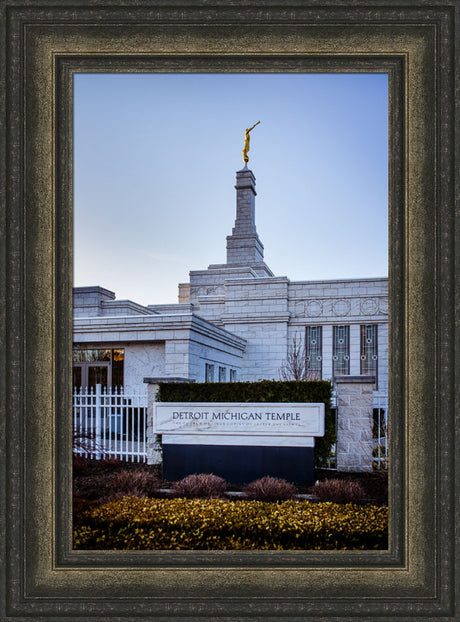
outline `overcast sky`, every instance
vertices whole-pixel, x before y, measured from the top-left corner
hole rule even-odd
[[[256,229],[265,248],[264,259],[276,276],[287,276],[293,281],[387,276],[388,166],[388,82],[386,74],[77,74],[74,79],[74,286],[100,285],[115,292],[118,299],[127,298],[143,304],[177,303],[177,284],[188,281],[188,272],[226,261],[226,236],[231,234],[235,218],[235,172],[243,167],[242,154],[244,130],[260,119],[260,124],[252,132],[248,165],[256,177]]]

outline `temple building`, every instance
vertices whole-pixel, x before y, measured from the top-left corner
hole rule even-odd
[[[178,378],[196,381],[225,382],[280,378],[280,370],[287,358],[294,342],[305,349],[308,378],[334,379],[345,376],[370,376],[375,378],[376,388],[385,389],[388,377],[388,278],[372,278],[314,281],[290,281],[287,276],[275,276],[264,261],[264,248],[256,231],[255,210],[255,177],[246,164],[236,175],[236,221],[231,234],[227,238],[226,264],[209,265],[207,269],[190,271],[189,282],[179,284],[178,304],[144,306],[128,300],[117,300],[115,293],[99,286],[74,288],[74,386],[108,385],[141,388],[145,378]]]
[[[210,265],[207,269],[190,271],[188,283],[179,284],[178,304],[144,306],[129,300],[116,300],[115,293],[99,286],[74,288],[73,349],[74,421],[76,428],[99,424],[94,405],[98,403],[102,419],[100,438],[109,455],[129,460],[145,460],[151,465],[162,461],[153,426],[153,405],[159,381],[227,382],[284,379],[282,371],[295,349],[305,363],[305,378],[332,380],[335,391],[332,406],[335,410],[337,441],[327,461],[327,467],[347,471],[361,471],[379,467],[387,461],[388,305],[388,278],[372,278],[314,281],[291,281],[285,276],[275,276],[264,261],[264,248],[257,234],[255,218],[255,178],[246,161],[244,168],[236,173],[236,220],[231,235],[227,236],[226,263]]]

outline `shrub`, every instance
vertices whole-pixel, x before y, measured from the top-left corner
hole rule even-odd
[[[318,482],[316,482],[312,489],[312,493],[321,501],[337,503],[362,503],[366,495],[364,489],[360,483],[355,481],[335,479],[331,479]]]
[[[109,457],[98,460],[89,458],[83,455],[74,452],[73,457],[73,476],[76,477],[90,475],[96,475],[104,473],[111,473],[120,470],[125,470],[128,468],[140,469],[139,463],[132,463]]]
[[[118,498],[132,496],[140,498],[154,496],[156,491],[160,485],[160,481],[155,476],[148,472],[143,470],[123,470],[109,475],[107,479],[107,492],[105,496],[101,501],[109,501]]]
[[[99,473],[90,473],[86,475],[79,476],[74,478],[73,489],[74,498],[76,497],[88,500],[97,500],[104,497],[108,492],[108,487],[107,476]]]
[[[388,469],[381,469],[374,471],[369,475],[367,479],[363,480],[363,483],[366,487],[366,492],[368,497],[372,498],[375,502],[383,504],[388,504]]]
[[[86,451],[94,451],[96,445],[95,440],[94,434],[88,431],[81,431],[73,430],[73,447],[74,453],[81,450]]]
[[[334,411],[330,408],[326,406],[325,413],[325,429],[323,437],[315,437],[314,458],[315,465],[322,465],[327,464],[328,459],[332,457],[333,453],[333,445],[337,442],[336,425],[336,416]]]
[[[156,490],[160,485],[160,480],[154,475],[145,470],[140,469],[134,470],[125,470],[108,473],[103,472],[95,473],[82,477],[76,477],[74,484],[74,496],[80,498],[105,502],[126,496],[146,497],[154,495]]]
[[[163,402],[174,401],[197,402],[324,402],[329,409],[332,389],[331,382],[322,380],[310,381],[288,381],[262,380],[256,382],[196,383],[164,382],[159,385],[157,400]]]
[[[88,510],[96,508],[98,505],[98,501],[91,501],[81,498],[74,496],[73,501],[73,508],[74,516],[77,516]]]
[[[267,476],[265,476],[247,485],[243,490],[247,498],[251,500],[268,501],[266,502],[279,501],[284,501],[292,498],[297,492],[296,487],[285,480]]]
[[[227,484],[224,479],[213,474],[192,474],[173,484],[173,492],[176,496],[188,498],[217,499],[223,497],[227,488]]]
[[[89,461],[84,457],[78,454],[73,454],[73,476],[75,477],[87,475],[91,472]]]
[[[388,545],[388,508],[368,505],[359,506],[351,504],[313,503],[306,501],[287,501],[280,503],[266,503],[258,501],[244,501],[181,499],[139,499],[130,497],[99,506],[86,505],[76,508],[74,526],[74,548],[89,550],[106,549],[125,550],[288,550],[386,549]]]

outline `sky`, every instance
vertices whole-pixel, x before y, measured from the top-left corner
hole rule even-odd
[[[188,281],[189,270],[201,270],[226,261],[226,235],[230,235],[236,217],[235,173],[243,167],[242,152],[245,129],[260,120],[260,124],[252,131],[248,165],[256,177],[256,229],[264,247],[264,260],[274,274],[295,281],[388,276],[388,74],[170,74],[74,74],[74,286],[101,286],[115,292],[117,299],[129,299],[144,305],[177,303],[177,285]]]

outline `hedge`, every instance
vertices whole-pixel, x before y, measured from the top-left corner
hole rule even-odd
[[[160,383],[156,399],[161,402],[287,402],[309,402],[325,404],[325,436],[316,438],[314,456],[317,465],[329,457],[331,446],[336,442],[335,419],[330,406],[332,391],[332,384],[328,381],[285,381],[264,380],[255,382],[209,383]]]
[[[166,382],[160,383],[157,399],[162,402],[178,401],[191,402],[323,402],[329,406],[332,389],[330,381],[285,381],[263,380],[255,382],[202,383],[188,382],[184,383]]]
[[[289,501],[273,503],[257,501],[241,501],[180,499],[143,499],[128,497],[103,505],[76,508],[74,526],[74,549],[155,550],[279,550],[294,549],[298,550],[383,549],[387,549],[388,507],[362,506],[351,504],[313,503],[305,501]]]

